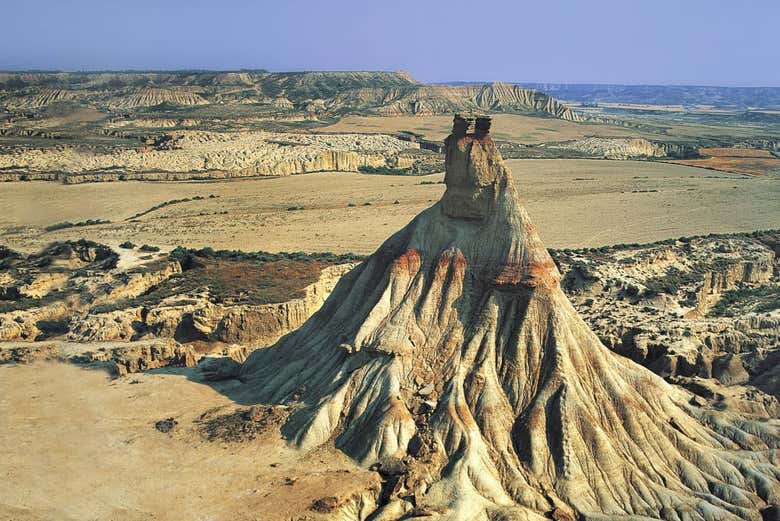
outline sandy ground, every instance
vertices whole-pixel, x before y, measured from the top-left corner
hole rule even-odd
[[[370,253],[390,235],[442,196],[444,184],[419,184],[443,180],[443,174],[416,177],[331,173],[319,173],[278,178],[212,182],[158,183],[129,182],[64,185],[48,182],[3,183],[0,187],[0,244],[30,252],[53,240],[87,238],[115,246],[125,240],[170,248],[178,245],[259,251],[324,251]],[[776,228],[780,225],[780,185],[774,177],[753,178],[696,168],[652,162],[584,160],[510,160],[515,182],[545,242],[552,247],[576,247],[650,241],[679,236]],[[212,194],[220,197],[165,206],[131,223],[125,219],[167,200]],[[44,232],[42,228],[55,222],[109,219],[111,224]],[[302,205],[304,210],[287,210]]]
[[[250,520],[285,520],[306,514],[313,501],[324,496],[342,495],[364,490],[374,482],[376,474],[360,469],[342,454],[324,449],[306,454],[284,445],[277,431],[246,443],[208,442],[196,430],[193,420],[213,406],[232,410],[233,402],[215,389],[189,380],[185,374],[144,373],[111,380],[102,372],[64,364],[40,363],[28,366],[0,366],[0,519],[11,521],[85,521],[89,520],[144,521],[190,520],[195,521]],[[172,432],[164,434],[155,429],[154,422],[172,416],[180,422]]]

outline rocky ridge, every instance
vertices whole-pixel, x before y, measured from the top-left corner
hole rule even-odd
[[[580,152],[592,157],[620,160],[646,158],[688,158],[701,157],[696,146],[678,143],[653,141],[641,138],[622,138],[588,137],[572,141],[546,144],[541,146],[548,149]]]
[[[281,268],[298,270],[301,274],[287,281],[289,288],[274,296],[259,296],[248,302],[243,290],[237,293],[218,285],[229,276],[218,271],[257,269],[261,264],[251,261],[223,261],[215,270],[217,275],[205,276],[202,264],[214,262],[206,258],[195,258],[189,254],[170,258],[164,253],[162,258],[124,269],[116,268],[119,255],[108,248],[88,241],[54,243],[37,254],[25,257],[5,249],[0,266],[0,344],[17,348],[22,341],[30,352],[53,344],[86,345],[113,344],[143,345],[160,340],[170,341],[174,347],[187,343],[210,345],[220,353],[226,345],[238,344],[244,346],[243,351],[267,345],[302,324],[322,303],[341,276],[355,264],[337,260],[322,263],[316,259],[287,261],[283,256],[268,256]]]
[[[276,109],[287,110],[293,109],[324,114],[339,114],[356,111],[370,111],[384,115],[421,114],[446,114],[456,110],[473,110],[530,113],[576,121],[583,119],[562,103],[538,90],[497,82],[480,85],[424,85],[402,72],[326,72],[272,73],[247,71],[238,73],[194,73],[182,72],[160,73],[42,73],[0,73],[0,103],[12,108],[39,108],[58,101],[69,100],[111,110],[122,110],[161,105],[188,106],[212,103],[227,104],[266,104]]]

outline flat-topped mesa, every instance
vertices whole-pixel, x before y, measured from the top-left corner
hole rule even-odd
[[[489,133],[491,118],[487,116],[466,117],[456,114],[453,121],[453,131],[445,140],[445,166],[446,170],[445,181],[447,189],[442,199],[442,204],[445,214],[452,218],[475,219],[484,219],[491,211],[500,191],[508,186],[512,186],[510,173],[503,164],[503,160]],[[473,127],[473,133],[468,132]]]

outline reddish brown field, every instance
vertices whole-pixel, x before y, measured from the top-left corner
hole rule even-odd
[[[774,172],[780,172],[780,158],[775,157],[768,150],[763,150],[732,148],[701,148],[701,154],[708,157],[701,159],[689,159],[672,161],[673,163],[753,176],[765,175]]]
[[[702,148],[701,151],[702,155],[706,156],[719,157],[762,158],[777,159],[767,150],[735,148]]]

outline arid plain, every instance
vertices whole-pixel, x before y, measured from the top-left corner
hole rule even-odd
[[[113,245],[129,240],[170,249],[179,246],[243,250],[371,253],[386,237],[440,197],[444,190],[442,173],[417,177],[347,173],[317,173],[277,178],[198,182],[128,182],[69,185],[45,182],[8,183],[1,186],[0,203],[6,210],[0,218],[0,241],[30,251],[56,240],[86,238]],[[509,160],[517,188],[551,248],[592,247],[631,242],[650,242],[673,237],[774,228],[780,220],[780,186],[774,178],[745,176],[656,162],[585,160]],[[90,219],[108,220],[112,223],[45,232],[45,227],[66,221],[81,222]],[[206,198],[171,204],[137,218],[132,217],[166,201],[196,197]]]

